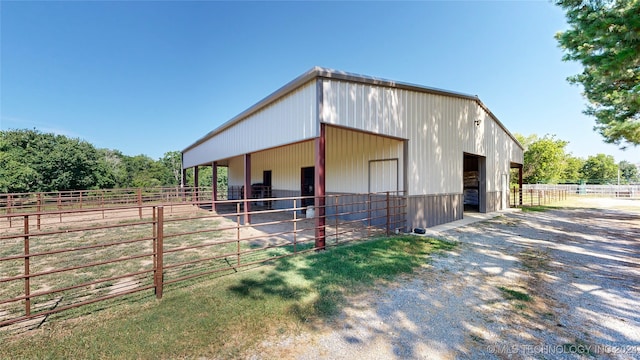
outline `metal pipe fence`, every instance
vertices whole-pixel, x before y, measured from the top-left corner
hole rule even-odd
[[[142,292],[161,298],[166,285],[214,274],[222,275],[237,272],[239,268],[261,264],[283,257],[318,250],[316,236],[319,225],[323,228],[326,247],[403,231],[406,223],[406,198],[403,193],[349,194],[326,195],[322,215],[320,209],[301,204],[313,201],[313,197],[299,197],[211,201],[199,191],[191,194],[198,199],[149,205],[118,206],[107,208],[27,211],[20,213],[0,214],[0,224],[7,224],[10,216],[14,225],[0,227],[0,330],[18,326],[31,327],[43,322],[49,315],[103,301]]]
[[[511,191],[510,202],[510,207],[533,206],[544,206],[559,202],[567,199],[570,194],[567,190],[559,189],[560,190],[550,189],[545,190],[528,188],[519,189],[518,187],[514,187]]]
[[[615,185],[611,184],[607,185],[587,184],[527,184],[523,185],[523,190],[558,191],[564,190],[571,195],[583,196],[606,197],[637,198],[640,198],[640,185]]]
[[[8,215],[13,213],[42,212],[82,209],[97,209],[134,205],[143,205],[173,202],[196,201],[207,199],[211,201],[212,193],[212,187],[160,187],[156,188],[134,188],[62,191],[29,193],[14,193],[0,194],[0,214]],[[225,200],[227,195],[227,187],[218,187],[218,200]]]

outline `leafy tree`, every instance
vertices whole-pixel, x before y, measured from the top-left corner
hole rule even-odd
[[[561,140],[555,138],[555,135],[546,135],[542,138],[532,138],[524,153],[523,176],[524,183],[555,183],[563,178],[566,165],[565,160],[566,157],[565,148],[568,142]]]
[[[565,52],[564,61],[580,61],[584,68],[582,73],[568,78],[569,82],[583,85],[585,96],[589,102],[584,114],[595,116],[597,124],[594,128],[604,137],[606,142],[622,146],[628,143],[634,145],[640,144],[640,0],[557,0],[557,4],[565,10],[570,29],[556,34],[556,38]]]
[[[627,184],[631,184],[640,182],[640,177],[638,167],[634,164],[627,161],[621,161],[618,165],[620,172],[620,177],[623,182]]]
[[[582,168],[585,161],[581,158],[571,156],[567,156],[565,160],[565,167],[564,172],[562,178],[564,182],[578,184],[583,177],[582,172]]]
[[[160,161],[167,170],[169,175],[167,179],[165,179],[165,185],[179,185],[181,181],[182,161],[182,157],[181,152],[177,151],[169,151],[171,152],[166,152]]]
[[[588,183],[597,184],[613,183],[617,181],[618,172],[618,168],[612,155],[598,154],[597,155],[588,157],[583,166],[582,171],[583,174]]]
[[[60,135],[42,133],[36,130],[12,130],[0,132],[0,189],[4,192],[25,192],[79,189],[88,189],[96,186],[99,169],[98,163],[99,155],[97,150],[88,142],[70,138]]]

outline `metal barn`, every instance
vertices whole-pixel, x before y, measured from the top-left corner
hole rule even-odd
[[[315,196],[316,216],[323,216],[324,195],[390,192],[402,194],[405,200],[406,230],[418,227],[428,227],[461,219],[465,211],[492,212],[509,207],[510,168],[518,168],[521,183],[523,148],[506,128],[476,96],[315,67],[284,86],[183,150],[183,180],[186,169],[201,166],[211,166],[215,177],[219,165],[228,167],[230,198],[248,196],[250,187],[258,183],[269,191],[268,197]]]

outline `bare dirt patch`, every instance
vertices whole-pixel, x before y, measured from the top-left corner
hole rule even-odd
[[[253,354],[254,358],[343,359],[361,358],[380,359],[527,359],[531,358],[566,359],[591,358],[640,359],[640,216],[640,200],[586,199],[578,203],[579,207],[536,212],[508,213],[493,219],[445,232],[440,235],[461,244],[455,250],[433,259],[416,272],[400,279],[395,283],[353,298],[338,317],[316,328],[265,341]]]

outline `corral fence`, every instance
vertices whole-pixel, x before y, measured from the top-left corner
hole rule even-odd
[[[511,207],[542,206],[547,205],[561,201],[566,200],[569,195],[568,190],[558,189],[556,190],[552,189],[546,190],[526,188],[520,189],[517,187],[511,188],[510,205]]]
[[[87,190],[26,193],[16,193],[0,194],[0,215],[7,215],[11,227],[14,216],[11,214],[36,213],[46,213],[57,212],[62,222],[62,214],[71,213],[77,210],[100,209],[108,209],[120,206],[130,207],[135,205],[139,206],[139,218],[142,218],[142,206],[154,204],[169,204],[189,202],[193,203],[211,200],[213,192],[211,187],[159,187],[155,188],[130,188]],[[216,200],[227,200],[227,192],[226,188],[218,188]]]
[[[522,186],[524,190],[549,191],[566,191],[569,196],[573,195],[580,196],[609,197],[634,198],[640,198],[640,185],[606,185],[584,184],[526,184]]]
[[[602,197],[625,198],[640,199],[640,185],[617,185],[565,184],[554,185],[544,184],[524,184],[522,190],[517,187],[511,188],[510,201],[510,206],[514,207],[523,206],[539,206],[546,205],[565,200],[571,197]]]
[[[39,211],[0,213],[0,330],[13,330],[37,327],[52,314],[136,293],[151,295],[161,298],[165,286],[213,274],[222,275],[234,273],[240,268],[264,263],[279,258],[316,250],[316,235],[324,233],[325,247],[402,231],[405,225],[406,196],[402,193],[346,194],[327,195],[321,208],[301,205],[313,203],[314,197],[297,197],[211,201],[211,190],[197,189],[196,201],[173,201],[149,205],[113,203],[107,206],[61,210],[41,207]]]

